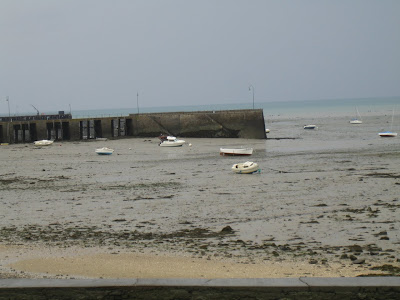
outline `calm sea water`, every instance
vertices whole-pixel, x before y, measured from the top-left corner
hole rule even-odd
[[[265,118],[272,117],[297,117],[324,116],[328,115],[333,116],[341,115],[356,116],[356,107],[362,116],[372,113],[391,113],[395,108],[395,114],[400,116],[400,97],[392,97],[390,98],[369,98],[347,99],[317,100],[294,101],[280,102],[266,102],[262,103],[258,102],[254,102],[254,108],[259,109],[263,109]],[[227,110],[236,109],[253,109],[253,102],[246,103],[222,104],[195,105],[183,106],[139,107],[139,113],[172,112],[209,111]],[[129,108],[96,109],[92,110],[71,110],[73,118],[100,117],[114,117],[125,116],[138,113],[138,107],[133,107]],[[56,114],[59,112],[53,111],[46,111],[45,114]],[[33,113],[21,113],[18,115],[30,115]],[[6,116],[9,114],[0,113],[0,116]]]
[[[324,115],[352,115],[356,116],[356,107],[361,115],[372,113],[391,113],[395,108],[396,114],[400,114],[400,97],[393,97],[389,98],[370,98],[348,99],[318,100],[276,102],[254,103],[254,108],[259,109],[263,109],[265,117],[271,116],[294,117],[302,117]],[[140,107],[138,112],[142,113],[167,112],[173,112],[208,111],[212,111],[236,109],[253,109],[253,102],[248,103],[230,104],[197,105],[185,106]],[[136,114],[138,110],[136,106],[131,108],[122,108],[95,110],[82,110],[72,111],[73,118],[98,117],[126,116],[130,114]]]

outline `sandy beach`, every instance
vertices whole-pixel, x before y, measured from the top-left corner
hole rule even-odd
[[[0,172],[0,278],[226,278],[367,276],[373,274],[398,276],[400,272],[400,213],[400,149],[399,138],[379,138],[378,133],[387,123],[388,115],[371,115],[363,118],[363,125],[350,125],[348,117],[283,118],[269,117],[266,125],[271,131],[266,140],[184,138],[188,143],[178,148],[159,148],[157,138],[133,138],[103,141],[58,142],[46,147],[37,147],[32,144],[20,144],[0,146],[1,167]],[[231,171],[232,164],[249,160],[257,162],[262,172],[250,175],[236,174]],[[219,147],[254,147],[254,154],[249,157],[223,157],[219,155]],[[115,149],[114,154],[109,156],[95,155],[95,149],[104,146]],[[305,131],[304,124],[317,124],[318,130]]]

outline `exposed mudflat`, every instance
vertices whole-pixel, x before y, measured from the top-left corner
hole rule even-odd
[[[368,116],[361,125],[350,125],[347,118],[301,119],[272,119],[267,125],[271,132],[266,140],[224,139],[185,139],[188,144],[178,148],[159,147],[157,138],[136,138],[102,141],[58,142],[46,147],[37,147],[32,144],[0,146],[0,277],[64,278],[79,277],[263,277],[400,275],[400,229],[400,138],[381,138],[377,135],[388,116]],[[226,146],[254,147],[254,154],[249,157],[221,157],[218,148]],[[231,171],[232,164],[248,160],[257,162],[262,170],[259,174],[236,174]],[[98,156],[94,151],[104,146],[115,149],[112,156]],[[303,130],[304,124],[317,124],[318,130]]]

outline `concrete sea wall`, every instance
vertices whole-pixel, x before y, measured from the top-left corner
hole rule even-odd
[[[207,111],[131,114],[124,117],[111,117],[72,119],[54,119],[54,118],[34,120],[28,117],[17,117],[4,121],[0,121],[0,143],[25,143],[45,139],[61,141],[72,141],[102,138],[147,137],[154,137],[164,134],[182,137],[227,138],[237,138],[262,139],[266,138],[263,109],[245,110]]]
[[[294,299],[298,300],[321,299],[339,300],[362,299],[387,300],[399,299],[400,293],[400,277],[328,278],[312,278],[302,277],[300,278],[270,278],[248,279],[120,279],[111,280],[103,279],[84,280],[74,279],[63,280],[57,279],[6,279],[0,280],[0,300],[5,299],[95,299],[225,299]]]

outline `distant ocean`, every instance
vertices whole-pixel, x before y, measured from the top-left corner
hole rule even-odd
[[[344,115],[355,116],[356,107],[361,115],[373,113],[391,113],[394,107],[398,115],[400,112],[400,97],[392,97],[388,98],[368,98],[346,99],[318,100],[293,101],[279,102],[266,102],[262,103],[254,102],[254,109],[263,109],[265,117],[277,116],[286,117],[297,117],[334,115]],[[179,106],[143,107],[139,107],[139,113],[172,112],[210,111],[228,110],[237,109],[253,109],[253,102],[246,103],[201,105]],[[72,110],[72,114],[73,118],[126,116],[138,113],[138,107],[131,108],[122,108],[94,110]]]
[[[400,97],[392,97],[388,98],[368,98],[346,99],[318,100],[291,101],[281,102],[254,102],[254,109],[263,109],[265,118],[276,117],[293,117],[324,116],[328,115],[332,116],[345,115],[356,117],[356,107],[361,115],[376,113],[391,113],[394,107],[396,115],[400,113]],[[252,101],[244,103],[218,104],[179,106],[139,107],[139,113],[173,112],[210,111],[228,110],[237,109],[252,109],[253,105]],[[95,109],[91,110],[71,110],[72,118],[103,117],[120,117],[138,113],[138,107],[130,108]],[[56,114],[59,112],[51,111],[46,111],[45,114]],[[29,113],[19,114],[22,115],[29,115]],[[9,114],[1,113],[5,116]],[[69,114],[69,111],[64,112]]]

